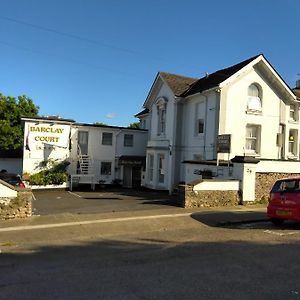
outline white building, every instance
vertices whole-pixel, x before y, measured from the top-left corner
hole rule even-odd
[[[72,180],[81,183],[100,183],[110,184],[116,181],[121,182],[123,186],[128,187],[139,186],[141,183],[141,177],[145,163],[145,150],[147,138],[147,131],[143,130],[120,127],[77,123],[71,120],[56,118],[23,118],[24,126],[24,144],[23,167],[23,174],[31,174],[36,173],[41,170],[50,162],[60,162],[65,160],[69,162],[68,172],[71,176]]]
[[[145,186],[155,189],[163,189],[171,191],[181,182],[188,182],[199,177],[205,170],[210,169],[214,177],[244,179],[244,169],[234,168],[230,160],[235,157],[251,157],[256,166],[254,172],[271,172],[300,173],[299,152],[299,132],[300,128],[299,117],[299,99],[295,96],[299,90],[293,91],[285,82],[263,55],[258,55],[240,63],[205,76],[199,79],[180,76],[163,72],[158,73],[143,106],[144,110],[137,115],[145,129],[149,129],[149,134],[147,146]],[[230,139],[230,149],[227,154],[217,151],[218,142],[223,138]],[[250,159],[241,159],[244,163]]]

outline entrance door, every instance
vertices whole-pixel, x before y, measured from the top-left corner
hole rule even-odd
[[[130,166],[126,166],[125,164],[124,168],[123,179],[123,187],[130,188],[132,187],[132,167]]]
[[[88,155],[88,132],[86,131],[78,131],[78,145],[80,149],[80,153],[78,154],[84,155]]]
[[[141,185],[141,167],[139,166],[137,166],[132,168],[132,186],[135,187],[140,187]]]

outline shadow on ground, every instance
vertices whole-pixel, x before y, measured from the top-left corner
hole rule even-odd
[[[200,212],[194,213],[190,216],[194,219],[209,226],[218,227],[225,227],[232,228],[232,226],[237,224],[259,222],[265,222],[269,220],[265,212],[247,211],[224,211],[220,212],[216,211],[211,211],[209,212]]]
[[[294,274],[299,274],[300,270],[299,259],[299,242],[286,243],[284,247],[280,244],[259,243],[246,241],[192,242],[178,244],[158,239],[157,241],[141,240],[135,243],[131,242],[113,241],[105,240],[93,243],[83,243],[71,246],[64,245],[35,248],[29,253],[1,253],[0,267],[3,271],[1,278],[1,299],[144,299],[295,299],[299,299],[299,278]]]

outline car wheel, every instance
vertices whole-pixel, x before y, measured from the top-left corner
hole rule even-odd
[[[271,222],[275,225],[278,226],[283,224],[284,220],[284,219],[275,218],[271,218]]]

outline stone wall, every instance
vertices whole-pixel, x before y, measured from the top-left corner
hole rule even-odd
[[[5,219],[24,218],[31,217],[32,213],[32,195],[31,191],[27,190],[23,191],[18,191],[18,196],[15,198],[0,198],[0,219]]]
[[[300,174],[280,173],[256,173],[256,183],[255,200],[258,201],[265,201],[268,199],[269,193],[276,180],[284,178],[291,177],[300,176]]]
[[[237,191],[217,191],[213,190],[193,191],[193,185],[181,185],[179,188],[179,202],[178,204],[182,207],[186,208],[203,207],[210,207],[229,206],[238,205],[240,201],[239,192]]]

